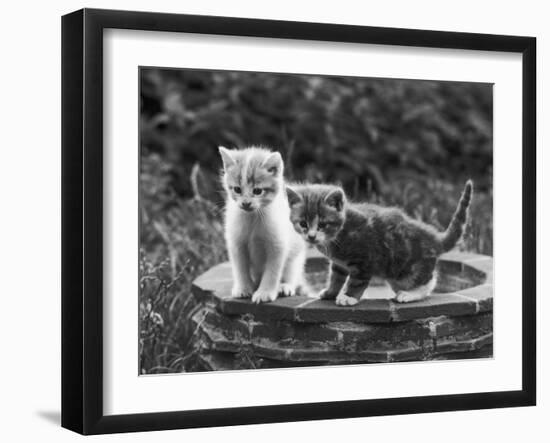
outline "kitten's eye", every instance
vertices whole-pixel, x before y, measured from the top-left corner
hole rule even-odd
[[[326,223],[324,222],[319,222],[318,225],[318,229],[324,229],[326,227]]]
[[[306,221],[303,220],[299,222],[300,227],[304,228],[308,228],[306,227],[308,226]]]
[[[256,195],[261,195],[263,191],[261,188],[254,188],[253,190],[253,194]]]
[[[237,194],[241,194],[241,188],[237,186],[236,186],[234,187],[233,188],[234,192]]]

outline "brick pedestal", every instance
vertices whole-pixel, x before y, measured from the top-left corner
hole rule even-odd
[[[339,307],[332,302],[303,296],[280,298],[272,303],[256,305],[247,300],[229,298],[232,283],[230,266],[227,262],[214,267],[196,279],[192,287],[193,307],[188,314],[192,332],[191,343],[195,351],[195,357],[191,370],[223,370],[253,368],[293,367],[302,366],[488,357],[492,356],[493,261],[491,257],[467,253],[450,252],[441,257],[439,264],[439,282],[434,293],[423,301],[402,304],[392,301],[393,294],[385,282],[373,282],[358,304],[352,307]],[[315,290],[320,290],[325,284],[328,263],[326,259],[312,252],[306,266],[308,279]]]

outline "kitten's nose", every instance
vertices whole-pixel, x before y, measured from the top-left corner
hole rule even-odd
[[[313,242],[314,242],[316,238],[316,234],[314,234],[308,233],[307,237],[308,241]]]
[[[251,210],[251,202],[242,202],[241,204],[241,208],[247,211]]]

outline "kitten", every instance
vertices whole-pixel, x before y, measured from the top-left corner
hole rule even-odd
[[[454,247],[462,235],[473,190],[473,183],[469,180],[466,184],[457,208],[446,231],[438,232],[434,227],[413,219],[397,208],[387,208],[365,203],[360,204],[347,202],[344,192],[340,187],[329,185],[305,185],[287,186],[288,199],[291,206],[291,220],[295,229],[305,240],[314,245],[331,260],[328,285],[319,296],[325,299],[336,299],[336,304],[347,306],[356,304],[374,275],[386,279],[394,290],[397,302],[409,302],[422,299],[432,292],[436,284],[435,266],[439,256]],[[349,275],[346,291],[341,291]]]
[[[219,151],[223,161],[224,169],[222,181],[227,194],[225,213],[225,234],[234,280],[232,297],[252,297],[252,301],[256,303],[274,301],[278,295],[289,296],[295,295],[297,289],[303,286],[306,245],[294,230],[290,221],[290,210],[284,189],[283,170],[283,161],[279,152],[271,152],[263,148],[252,147],[241,150],[229,150],[220,146]]]

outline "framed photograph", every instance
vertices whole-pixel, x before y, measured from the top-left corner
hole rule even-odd
[[[535,38],[236,18],[84,9],[62,17],[62,271],[62,426],[83,434],[92,434],[535,405],[536,397],[536,321]]]

